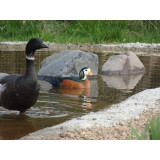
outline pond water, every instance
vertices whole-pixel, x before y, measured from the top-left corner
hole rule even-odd
[[[38,100],[36,104],[32,107],[26,111],[26,115],[21,115],[16,111],[10,111],[0,106],[0,139],[18,139],[32,132],[48,127],[59,124],[74,117],[76,117],[87,114],[90,112],[96,112],[110,106],[112,104],[118,103],[132,95],[139,92],[149,88],[155,88],[160,86],[160,56],[139,56],[140,59],[145,66],[146,70],[145,74],[138,75],[132,76],[101,76],[100,74],[96,77],[90,78],[91,86],[91,90],[72,90],[56,89],[52,88],[46,83],[39,81],[40,85],[40,92]],[[23,74],[25,70],[25,59],[24,52],[0,52],[0,72],[9,73],[18,73]],[[36,52],[35,66],[37,71],[39,70],[40,62],[46,57],[52,54],[48,52]],[[107,60],[110,55],[106,54],[97,54],[99,58],[99,72],[103,63]]]

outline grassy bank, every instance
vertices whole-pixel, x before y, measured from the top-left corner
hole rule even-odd
[[[120,43],[136,42],[151,43],[160,43],[160,21],[103,21],[78,21],[80,20],[72,21],[29,21],[4,21],[0,20],[0,41],[27,41],[33,37],[38,37],[45,41],[53,42],[58,43],[113,43],[115,42]]]

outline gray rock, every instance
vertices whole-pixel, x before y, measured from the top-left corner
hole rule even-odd
[[[79,76],[79,71],[84,67],[90,67],[91,71],[92,71],[93,75],[97,75],[98,69],[98,56],[95,54],[78,50],[63,50],[65,51],[61,51],[58,53],[53,54],[42,61],[40,67],[41,65],[41,67],[38,73],[38,76],[52,76],[56,77],[60,76],[62,77]]]
[[[52,85],[49,83],[45,81],[39,80],[38,79],[38,83],[40,87],[40,91],[43,92],[48,92],[51,88],[52,90]]]
[[[135,53],[131,52],[127,52],[125,53],[121,53],[120,55],[116,55],[109,57],[109,58],[102,67],[101,74],[114,75],[125,75],[132,74],[143,73],[145,72],[145,68],[141,61],[139,59],[136,55]]]

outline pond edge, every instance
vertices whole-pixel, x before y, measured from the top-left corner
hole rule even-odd
[[[62,135],[65,134],[69,133],[73,131],[77,131],[83,129],[88,129],[92,127],[100,126],[105,127],[112,127],[116,125],[117,123],[119,124],[123,124],[128,120],[139,119],[143,112],[147,111],[151,111],[160,109],[159,94],[160,96],[160,88],[155,88],[157,89],[148,89],[138,93],[121,102],[117,104],[114,104],[107,108],[103,110],[94,113],[92,112],[86,115],[80,117],[74,118],[71,120],[62,123],[58,125],[46,128],[35,132],[21,138],[23,140],[34,140],[51,139],[58,140],[63,139]]]
[[[111,53],[116,53],[130,51],[136,52],[139,54],[156,53],[160,53],[160,44],[151,43],[153,44],[145,43],[138,43],[140,42],[134,43],[121,43],[103,44],[61,44],[45,42],[49,47],[47,51],[49,52],[57,52],[63,50],[80,50],[88,52],[97,53],[106,53],[104,54]],[[0,51],[24,51],[26,46],[27,42],[0,42]],[[43,49],[39,51],[46,51],[46,50]]]

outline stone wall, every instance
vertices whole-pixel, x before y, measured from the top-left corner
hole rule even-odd
[[[113,52],[111,53],[118,52],[124,52],[128,51],[139,52],[160,52],[160,44],[156,44],[138,43],[127,43],[115,44],[117,43],[109,44],[62,44],[50,43],[46,42],[46,43],[49,47],[48,51],[52,51],[55,52],[63,50],[80,50],[95,53],[104,53]],[[0,51],[24,51],[27,42],[0,42]],[[43,48],[42,50],[39,51],[43,51]],[[45,50],[46,52],[46,49]]]

